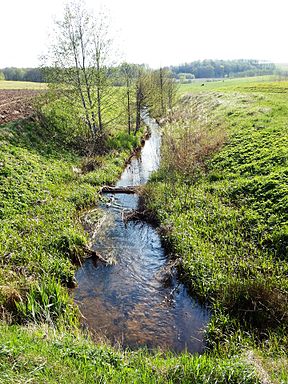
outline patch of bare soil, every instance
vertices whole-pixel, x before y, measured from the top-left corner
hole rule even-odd
[[[36,96],[41,92],[37,90],[0,90],[0,125],[13,121],[29,117],[34,113],[34,101]]]

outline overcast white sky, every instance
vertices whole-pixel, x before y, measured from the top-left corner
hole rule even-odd
[[[152,0],[86,0],[87,8],[96,8],[101,2],[110,11],[113,27],[116,31],[121,51],[127,61],[137,63],[146,63],[153,67],[157,67],[172,64],[178,64],[199,59],[217,59],[253,58],[278,62],[288,63],[288,24],[287,20],[288,0]],[[45,53],[47,44],[49,44],[48,33],[53,24],[53,17],[60,18],[66,0],[2,0],[0,6],[0,68],[8,66],[37,66],[39,62],[39,56]]]

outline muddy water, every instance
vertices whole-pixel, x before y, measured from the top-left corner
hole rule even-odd
[[[170,349],[177,352],[185,350],[192,352],[202,352],[204,347],[203,331],[209,319],[209,312],[190,297],[184,285],[179,282],[176,275],[166,274],[168,261],[157,232],[151,225],[141,222],[128,222],[126,226],[122,220],[121,213],[123,209],[131,210],[137,208],[138,202],[138,195],[117,194],[108,196],[109,202],[102,205],[103,218],[100,226],[95,232],[93,241],[95,249],[105,257],[115,260],[115,264],[109,266],[89,258],[76,273],[78,285],[74,292],[74,297],[85,319],[86,326],[94,332],[96,336],[108,338],[111,342],[134,348],[141,346],[152,348]],[[140,185],[146,183],[152,171],[159,167],[160,155],[161,137],[158,124],[147,116],[142,116],[144,120],[151,130],[151,137],[146,143],[138,157],[134,157],[121,176],[116,186]]]

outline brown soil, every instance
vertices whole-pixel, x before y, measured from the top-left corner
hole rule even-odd
[[[39,95],[40,92],[37,90],[0,90],[0,125],[13,121],[29,117],[34,113],[34,102],[35,96]]]

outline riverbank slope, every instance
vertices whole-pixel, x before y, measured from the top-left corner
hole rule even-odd
[[[154,175],[146,194],[146,203],[157,216],[168,245],[173,253],[182,259],[183,275],[193,294],[211,305],[214,315],[209,327],[208,341],[212,349],[232,354],[249,350],[267,373],[269,380],[281,383],[288,382],[287,372],[288,278],[287,260],[288,240],[288,199],[287,161],[288,157],[288,99],[287,94],[288,84],[284,82],[253,83],[236,81],[229,84],[206,85],[206,90],[192,86],[189,93],[184,95],[164,129],[162,168]]]

